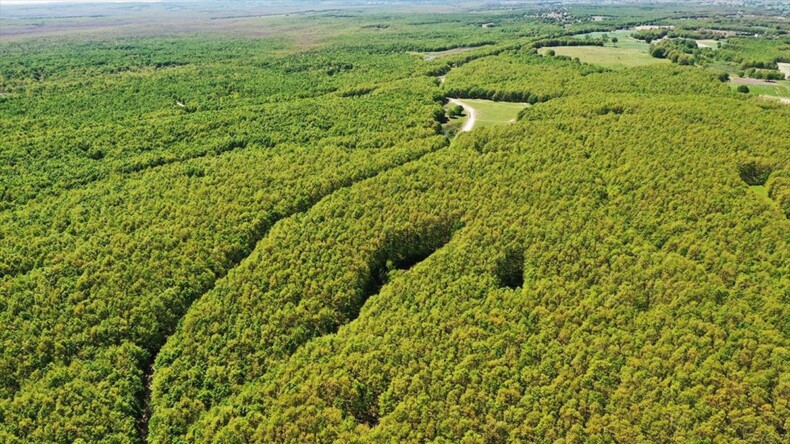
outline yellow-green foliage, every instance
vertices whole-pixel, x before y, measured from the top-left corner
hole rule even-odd
[[[744,68],[776,68],[776,62],[790,62],[790,37],[785,36],[771,39],[748,37],[740,37],[727,39],[726,43],[717,54],[719,58],[740,64]]]
[[[785,170],[772,172],[767,184],[768,192],[768,196],[778,203],[786,216],[790,219],[790,174]]]
[[[755,197],[738,175],[738,151],[747,149],[788,165],[788,154],[780,145],[789,134],[787,109],[766,110],[734,99],[695,97],[680,100],[627,95],[562,99],[528,108],[521,123],[461,135],[455,145],[327,198],[304,214],[279,223],[246,261],[195,304],[156,361],[151,432],[155,442],[182,432],[188,441],[353,441],[372,442],[477,439],[551,443],[564,436],[581,441],[737,440],[779,443],[787,411],[787,306],[781,301],[788,284],[787,220],[771,203]],[[414,239],[450,231],[457,226],[448,244],[432,243],[435,253],[409,270],[394,273],[378,293],[367,294],[365,283],[391,238]],[[502,270],[517,250],[524,282],[514,289],[503,285]],[[729,424],[721,419],[737,410],[743,419]],[[403,248],[418,248],[422,242],[405,243]]]
[[[697,67],[656,66],[608,71],[568,59],[539,57],[522,37],[541,30],[551,39],[560,27],[546,24],[527,31],[523,12],[493,16],[503,25],[490,32],[468,18],[411,16],[343,36],[321,48],[297,49],[280,42],[198,38],[132,39],[106,43],[1,44],[0,146],[0,440],[4,442],[142,442],[278,442],[693,442],[784,443],[787,439],[790,398],[790,264],[787,173],[790,169],[790,108],[732,93],[716,74]],[[448,95],[534,102],[515,124],[478,129],[449,140],[441,134],[444,97]],[[494,46],[428,63],[405,53],[493,41]],[[442,73],[456,64],[443,85],[425,72]],[[765,183],[769,198],[750,192],[749,185]]]
[[[455,97],[487,99],[502,101],[525,102],[533,103],[545,101],[563,94],[570,83],[584,75],[604,70],[569,60],[544,57],[537,55],[533,50],[522,53],[509,52],[496,56],[480,58],[451,71],[446,78],[444,88],[448,96]]]

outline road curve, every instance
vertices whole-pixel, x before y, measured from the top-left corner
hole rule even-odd
[[[464,125],[459,132],[468,132],[472,130],[476,122],[477,116],[476,110],[467,104],[461,101],[454,99],[449,99],[449,102],[453,104],[462,106],[467,113],[468,117]]]

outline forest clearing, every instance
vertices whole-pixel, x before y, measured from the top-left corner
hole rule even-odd
[[[584,62],[602,66],[615,68],[622,67],[635,67],[656,64],[667,63],[666,60],[651,57],[648,53],[634,48],[622,47],[578,46],[567,46],[569,47],[546,48],[542,48],[540,52],[544,55],[549,51],[553,51],[558,55],[574,58],[578,58]]]
[[[470,118],[473,116],[475,121],[474,127],[484,127],[511,123],[515,122],[520,111],[529,105],[524,103],[500,102],[478,99],[466,99],[462,102],[455,102],[466,104],[472,111]]]

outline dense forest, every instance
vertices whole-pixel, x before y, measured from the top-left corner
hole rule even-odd
[[[630,6],[486,8],[462,13],[386,12],[350,9],[276,18],[284,34],[257,38],[204,34],[11,40],[0,43],[0,442],[157,443],[215,442],[656,443],[787,443],[790,417],[790,105],[735,89],[729,78],[752,68],[782,75],[779,64],[790,61],[790,24],[776,19],[781,10]],[[448,98],[526,103],[515,121],[452,135],[445,131]],[[676,62],[632,67],[599,64],[538,49],[581,46],[589,50],[676,51]],[[621,42],[579,35],[653,25],[674,27],[672,33],[650,27]],[[692,48],[696,37],[721,40],[718,48]]]

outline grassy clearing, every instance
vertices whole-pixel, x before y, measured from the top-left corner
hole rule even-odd
[[[730,87],[734,90],[738,88],[741,84],[745,84],[749,89],[749,94],[786,98],[790,98],[790,81],[786,80],[782,81],[770,82],[748,83],[739,80],[736,78],[730,82]]]
[[[632,42],[618,42],[616,46],[588,46],[566,47],[542,48],[540,53],[543,54],[550,49],[553,49],[557,55],[562,55],[577,58],[584,62],[613,68],[620,67],[631,67],[664,63],[670,63],[669,60],[654,58],[647,53],[647,49],[640,49]]]
[[[766,197],[764,198],[769,198],[767,188],[763,185],[755,185],[753,186],[749,186],[750,190],[759,196]]]
[[[584,34],[580,34],[574,35],[574,38],[582,39],[587,37],[592,38],[600,38],[606,35],[611,38],[616,37],[619,39],[630,37],[633,31],[629,30],[615,30],[617,31],[601,32],[593,32]]]
[[[700,40],[696,40],[697,46],[700,48],[706,48],[717,49],[719,48],[718,44],[720,43],[716,40],[710,39],[702,39]]]
[[[474,99],[463,99],[463,102],[474,108],[477,112],[477,119],[475,124],[475,128],[485,127],[497,125],[506,124],[515,121],[519,112],[529,105],[525,103],[503,102],[498,102],[486,100]]]

